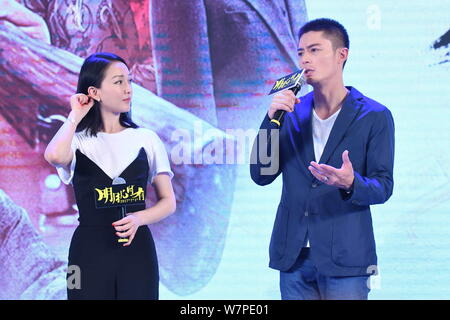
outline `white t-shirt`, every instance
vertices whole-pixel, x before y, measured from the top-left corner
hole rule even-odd
[[[316,162],[319,163],[322,154],[335,121],[337,117],[340,112],[341,108],[339,109],[332,115],[326,119],[322,120],[316,113],[313,107],[312,128],[314,148],[314,151]]]
[[[335,121],[341,109],[339,109],[332,115],[326,119],[322,120],[316,113],[313,107],[312,127],[313,141],[314,147],[314,151],[316,162],[319,163],[321,157],[323,152],[329,136]],[[307,242],[305,246],[310,248],[309,240],[307,236]]]
[[[165,172],[169,174],[171,179],[173,177],[167,153],[162,142],[155,132],[149,129],[143,128],[127,128],[117,133],[108,133],[98,132],[96,137],[87,136],[86,131],[76,132],[72,141],[73,158],[69,168],[61,167],[57,168],[58,175],[65,184],[70,184],[73,178],[76,161],[76,150],[78,149],[98,166],[112,179],[119,176],[137,157],[142,146],[147,154],[149,169],[149,177],[148,181],[152,183],[155,176],[160,173]]]

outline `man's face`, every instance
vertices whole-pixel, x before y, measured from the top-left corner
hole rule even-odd
[[[322,31],[310,31],[301,36],[298,49],[299,63],[300,67],[305,70],[305,76],[307,83],[313,85],[323,83],[341,76],[342,72],[342,66],[347,57],[348,49],[344,48],[340,48],[334,49],[331,40],[324,37]]]

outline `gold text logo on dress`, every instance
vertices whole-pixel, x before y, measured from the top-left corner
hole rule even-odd
[[[94,188],[95,192],[96,208],[103,208],[119,206],[128,205],[133,205],[145,203],[145,190],[143,186],[135,184],[122,184],[118,185],[114,185],[102,187]]]

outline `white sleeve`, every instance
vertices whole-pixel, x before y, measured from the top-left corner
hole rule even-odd
[[[57,172],[62,182],[66,184],[71,184],[74,173],[75,166],[76,162],[76,151],[78,147],[77,146],[77,138],[75,134],[72,140],[71,148],[73,153],[73,157],[69,167],[56,167]]]
[[[171,179],[172,179],[174,175],[171,169],[167,153],[163,143],[155,132],[151,132],[151,137],[150,144],[152,155],[148,155],[149,165],[149,182],[152,183],[157,174],[162,173],[168,173]]]

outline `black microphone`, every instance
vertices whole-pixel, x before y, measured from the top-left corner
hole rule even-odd
[[[125,184],[126,184],[126,180],[123,178],[121,177],[117,177],[113,179],[112,184],[112,185]],[[120,207],[121,213],[121,218],[123,219],[126,215],[126,206],[124,205]],[[117,240],[119,243],[128,242],[130,238],[126,237],[119,237],[119,239]]]
[[[300,91],[302,87],[306,82],[303,76],[305,69],[300,69],[300,70],[277,80],[269,95],[274,93],[288,88],[296,95]],[[280,128],[283,122],[284,116],[287,111],[281,110],[277,110],[274,115],[273,119],[271,119],[271,123],[277,128]]]

